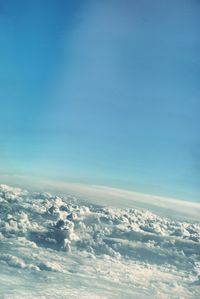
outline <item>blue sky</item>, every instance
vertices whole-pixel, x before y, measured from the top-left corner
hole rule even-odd
[[[198,37],[200,4],[196,1],[173,1],[95,0],[87,1],[42,0],[28,1],[0,0],[0,104],[0,174],[22,174],[49,177],[69,181],[107,185],[144,192],[194,200],[199,200],[200,191],[199,182],[200,161],[199,156],[200,141],[199,130],[199,62],[200,42]]]

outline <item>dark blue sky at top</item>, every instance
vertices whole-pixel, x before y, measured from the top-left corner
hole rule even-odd
[[[199,112],[199,20],[200,4],[196,1],[113,1],[54,1],[50,0],[22,1],[0,0],[0,155],[1,173],[48,176],[64,180],[108,185],[131,189],[138,191],[195,199],[199,199],[199,122],[198,118]]]

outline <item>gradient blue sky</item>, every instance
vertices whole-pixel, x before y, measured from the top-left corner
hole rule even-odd
[[[138,191],[171,196],[199,201],[200,195],[199,177],[200,171],[199,152],[200,148],[199,119],[199,72],[200,58],[199,22],[200,1],[172,0],[161,1],[107,0],[98,1],[50,0],[0,0],[0,174],[20,174],[49,177],[62,180],[106,185],[130,189]]]

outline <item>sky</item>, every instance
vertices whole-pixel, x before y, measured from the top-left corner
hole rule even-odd
[[[197,0],[140,1],[132,0],[59,0],[36,0],[32,1],[20,0],[0,0],[0,174],[37,176],[65,181],[117,187],[135,191],[175,197],[190,200],[200,201],[200,148],[199,91],[200,59],[199,20],[200,4]]]

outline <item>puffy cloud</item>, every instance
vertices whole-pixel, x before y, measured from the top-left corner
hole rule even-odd
[[[200,243],[200,223],[173,220],[142,209],[97,206],[90,203],[84,203],[72,196],[58,196],[45,192],[29,192],[18,188],[14,188],[4,185],[0,185],[0,232],[1,236],[0,259],[1,270],[0,277],[1,287],[0,294],[6,298],[25,298],[30,295],[36,298],[40,295],[50,298],[66,298],[71,293],[70,298],[120,298],[165,298],[198,298],[200,291],[199,287],[200,265],[199,261]],[[40,284],[44,277],[42,273],[46,273],[45,287]],[[107,189],[104,187],[93,187],[97,189]],[[30,285],[34,280],[34,290]],[[19,268],[21,272],[20,278],[18,274]],[[12,294],[12,288],[16,290]]]

